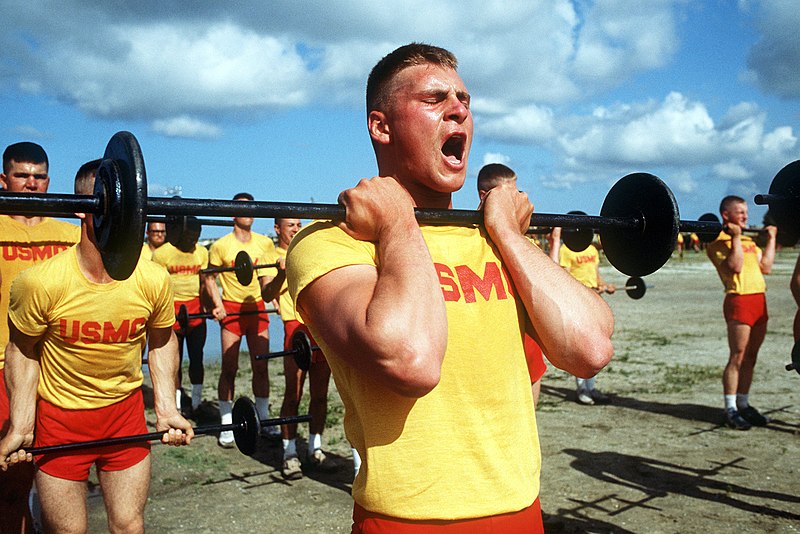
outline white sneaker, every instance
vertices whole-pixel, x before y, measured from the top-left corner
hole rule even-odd
[[[231,448],[235,447],[235,440],[234,436],[233,431],[222,431],[218,438],[218,445],[224,448]]]
[[[303,474],[300,460],[295,456],[294,456],[284,459],[281,471],[283,478],[290,480],[298,480],[303,478]]]
[[[579,390],[577,393],[577,400],[580,404],[589,405],[594,405],[595,401],[589,392],[585,390]]]

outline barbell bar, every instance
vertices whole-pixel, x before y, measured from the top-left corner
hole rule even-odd
[[[188,313],[186,306],[182,304],[176,316],[176,320],[182,330],[186,330],[191,319],[213,319],[214,317],[213,313],[198,313],[192,314]],[[278,311],[274,308],[270,308],[262,310],[248,310],[237,312],[230,312],[225,315],[229,317],[234,316],[247,316],[264,314],[275,313]]]
[[[800,239],[800,160],[796,160],[783,167],[772,180],[768,193],[755,195],[754,199],[755,205],[769,205],[769,214],[775,222],[778,229],[777,241],[783,246],[794,246]]]
[[[123,280],[131,275],[138,261],[146,216],[153,215],[237,216],[242,217],[319,219],[342,221],[346,215],[344,206],[337,204],[318,204],[279,202],[175,198],[148,198],[145,166],[140,146],[133,134],[123,131],[115,134],[109,141],[99,168],[92,195],[73,195],[10,193],[3,192],[0,196],[0,213],[11,214],[42,215],[82,212],[92,214],[94,231],[106,272],[115,279]],[[611,189],[605,199],[599,216],[533,213],[530,225],[570,228],[590,228],[599,232],[607,258],[619,271],[630,276],[644,276],[654,272],[666,263],[675,247],[678,232],[719,232],[719,225],[709,222],[680,220],[678,207],[672,192],[658,177],[647,173],[634,173],[621,178]],[[423,224],[474,225],[483,223],[483,212],[472,210],[415,208],[416,219]]]
[[[233,431],[235,442],[239,451],[246,455],[251,456],[257,451],[260,440],[260,428],[268,426],[274,426],[311,421],[310,415],[304,415],[260,420],[254,403],[246,397],[241,397],[235,401],[232,410],[232,423],[204,426],[193,428],[195,435],[204,435],[227,431]],[[151,433],[118,437],[24,449],[28,453],[35,455],[57,453],[61,454],[102,447],[147,442],[161,439],[166,432]]]
[[[640,277],[630,277],[626,282],[625,286],[616,289],[621,289],[625,291],[628,296],[632,299],[636,300],[640,299],[645,295],[647,288],[644,280]]]
[[[307,371],[310,368],[312,359],[312,352],[321,350],[319,347],[311,345],[310,340],[307,334],[301,330],[297,330],[292,336],[291,341],[292,348],[286,350],[268,353],[254,356],[255,360],[264,360],[288,356],[292,356],[298,368],[303,371]]]
[[[765,227],[748,227],[742,229],[742,234],[753,235],[757,235],[765,233],[767,231]],[[699,220],[705,221],[720,222],[719,218],[713,213],[708,212],[700,216]],[[697,234],[701,241],[707,243],[715,240],[718,235],[701,234]],[[726,225],[722,225],[722,231],[726,231]]]
[[[254,271],[259,269],[272,268],[276,268],[279,264],[276,262],[271,264],[253,265],[252,260],[248,253],[243,250],[238,252],[234,260],[233,266],[223,267],[225,266],[207,268],[200,271],[201,274],[206,274],[226,272],[234,272],[238,282],[243,286],[247,286],[252,282]]]

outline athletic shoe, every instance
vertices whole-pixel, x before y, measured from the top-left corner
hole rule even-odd
[[[233,431],[222,431],[218,438],[218,445],[222,447],[227,449],[235,447],[235,440],[234,436]]]
[[[316,469],[324,471],[330,471],[335,470],[337,466],[335,465],[333,461],[328,458],[321,449],[316,449],[313,453],[309,455],[308,459],[308,463]]]
[[[303,478],[303,474],[300,461],[295,455],[284,460],[282,466],[281,473],[284,479],[289,480],[298,480]]]
[[[765,416],[760,413],[752,406],[749,406],[745,408],[738,411],[739,415],[749,423],[754,426],[765,426],[771,421],[770,418]]]
[[[589,391],[583,390],[577,390],[577,399],[578,403],[585,405],[594,405],[595,401],[592,397]]]
[[[601,392],[599,389],[594,389],[589,393],[591,397],[595,404],[609,404],[611,401],[609,397]]]
[[[727,425],[731,428],[739,430],[749,430],[752,425],[739,414],[741,413],[732,408],[727,408],[725,413]]]

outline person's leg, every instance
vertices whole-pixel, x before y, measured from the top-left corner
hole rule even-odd
[[[310,395],[309,412],[312,418],[309,428],[310,432],[308,447],[309,461],[318,468],[327,469],[332,469],[336,467],[326,456],[322,450],[321,437],[324,431],[327,415],[329,382],[331,374],[330,367],[325,359],[321,359],[311,364],[309,371],[309,385]]]
[[[300,370],[292,357],[286,356],[284,361],[285,391],[280,413],[281,417],[297,416],[303,389],[306,373]],[[281,426],[282,440],[284,453],[281,472],[283,477],[289,480],[297,480],[303,477],[301,465],[296,447],[297,427],[296,423]]]
[[[144,532],[144,510],[148,495],[151,470],[150,454],[141,461],[129,468],[117,471],[106,471],[98,470],[98,476],[107,512],[109,531],[113,533],[137,533]]]
[[[235,377],[238,370],[238,362],[241,339],[239,335],[221,327],[221,345],[222,349],[221,360],[221,369],[218,386],[219,407],[222,425],[232,424],[232,402],[235,389]],[[233,431],[222,431],[217,442],[224,447],[234,447]]]
[[[256,360],[255,356],[269,353],[269,338],[268,329],[258,333],[252,332],[247,333],[247,342],[250,355],[252,370],[252,389],[255,397],[269,398],[270,388],[268,370],[268,360]],[[269,414],[259,414],[263,419]]]
[[[46,532],[71,533],[84,533],[87,529],[86,494],[87,481],[75,481],[54,477],[40,470],[36,474],[36,483],[41,505],[43,523]]]
[[[538,405],[541,389],[541,380],[537,380],[531,384],[532,393],[533,397],[534,407]]]
[[[192,387],[191,396],[191,403],[193,411],[198,407],[202,399],[202,387],[204,379],[203,351],[207,333],[205,320],[201,324],[191,329],[187,334],[186,340],[189,359],[189,376]]]
[[[29,532],[32,524],[32,520],[28,504],[28,497],[32,487],[35,470],[33,464],[17,465],[5,472],[0,471],[0,532],[5,533]]]
[[[176,405],[180,411],[181,407],[182,374],[183,350],[186,333],[183,329],[179,330],[174,330],[178,345],[178,353],[179,357],[177,370],[176,391]]]
[[[734,320],[727,321],[729,352],[729,359],[723,372],[723,388],[725,404],[725,413],[728,426],[741,430],[748,430],[751,426],[739,413],[737,407],[737,394],[742,377],[742,365],[751,333],[751,326]],[[750,374],[744,381],[749,385],[752,378],[752,368]]]

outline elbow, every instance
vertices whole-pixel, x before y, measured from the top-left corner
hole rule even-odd
[[[421,398],[431,392],[439,383],[441,376],[441,368],[447,343],[437,343],[427,338],[416,343],[403,342],[396,346],[384,365],[387,384],[391,390],[402,396],[412,398]]]
[[[581,353],[576,355],[576,359],[582,363],[577,370],[571,373],[580,378],[590,378],[596,375],[605,367],[609,364],[612,359],[614,352],[613,345],[609,338],[602,338],[586,344]]]

